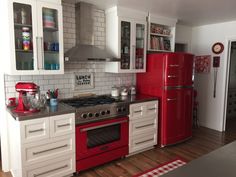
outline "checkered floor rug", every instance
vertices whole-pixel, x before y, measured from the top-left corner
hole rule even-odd
[[[186,164],[186,161],[182,159],[178,158],[177,158],[173,160],[160,165],[156,167],[146,171],[140,174],[135,175],[134,177],[158,177],[171,171],[177,168]]]

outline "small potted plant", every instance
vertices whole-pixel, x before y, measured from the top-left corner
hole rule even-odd
[[[50,100],[50,106],[57,106],[58,104],[58,98],[57,100],[58,96],[58,89],[51,90],[49,89],[47,93],[48,96]]]

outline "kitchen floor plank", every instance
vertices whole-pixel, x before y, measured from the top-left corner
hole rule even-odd
[[[79,173],[78,177],[130,177],[141,172],[156,166],[160,164],[173,159],[179,156],[189,161],[190,161],[210,152],[213,150],[218,148],[235,140],[236,140],[236,126],[229,124],[228,128],[227,126],[228,131],[222,133],[217,131],[202,127],[196,128],[193,131],[193,137],[187,141],[180,144],[175,145],[163,148],[156,147],[156,148],[128,157],[121,159],[116,160],[110,163],[105,164],[95,168]],[[3,173],[0,169],[0,177],[13,177],[8,173]],[[236,120],[235,123],[234,125],[236,125]]]

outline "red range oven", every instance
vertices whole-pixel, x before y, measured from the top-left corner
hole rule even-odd
[[[123,157],[128,154],[128,117],[120,117],[122,118],[117,118],[96,122],[90,123],[83,125],[77,125],[76,130],[76,168],[77,172],[90,168],[95,166],[118,158]]]
[[[125,102],[120,98],[114,98],[108,95],[99,95],[99,96],[79,98],[74,98],[65,100],[62,102],[76,108],[75,120],[76,124],[76,169],[77,173],[81,171],[128,155],[128,119],[127,115],[129,115],[129,104]]]

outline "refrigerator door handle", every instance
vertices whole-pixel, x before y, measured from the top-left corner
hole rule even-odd
[[[172,67],[179,67],[179,65],[175,64],[172,64],[168,66]]]
[[[177,76],[175,75],[169,75],[166,77],[171,78],[177,78]]]
[[[177,98],[167,98],[167,101],[177,101]]]

